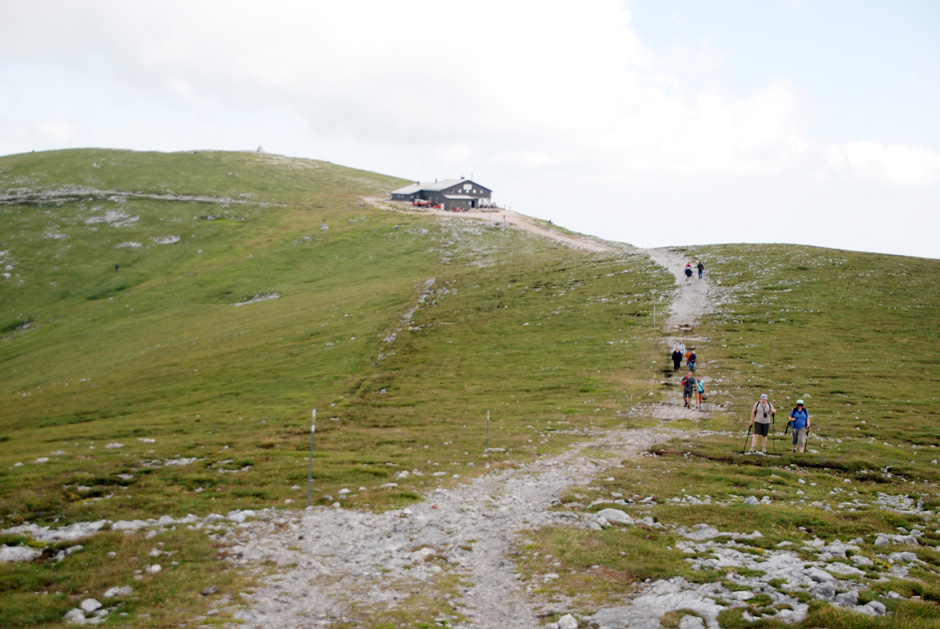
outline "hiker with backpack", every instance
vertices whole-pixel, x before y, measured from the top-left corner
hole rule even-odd
[[[775,414],[775,408],[769,401],[767,394],[762,394],[760,400],[753,407],[749,426],[753,426],[754,432],[750,450],[746,453],[755,454],[766,455],[766,448],[772,420]],[[755,452],[757,441],[759,436],[763,437],[762,446],[762,450]]]
[[[690,281],[692,277],[692,271],[691,264],[689,263],[688,262],[685,268],[685,273],[686,279]]]
[[[701,411],[704,399],[705,388],[703,379],[700,375],[696,377],[696,389],[695,393],[696,397],[696,409]]]
[[[687,356],[687,365],[690,371],[694,371],[697,358],[695,351],[695,348],[691,348],[689,353]]]
[[[682,380],[681,383],[683,386],[683,400],[685,408],[691,408],[691,401],[695,390],[697,386],[697,381],[693,372],[690,371]]]
[[[792,451],[796,453],[799,447],[799,453],[804,453],[808,432],[811,427],[810,415],[804,405],[804,401],[799,399],[789,415],[789,423],[792,424],[792,440],[793,446]]]

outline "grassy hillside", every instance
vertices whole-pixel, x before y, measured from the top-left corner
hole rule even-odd
[[[664,531],[642,527],[572,535],[559,529],[526,549],[526,555],[551,553],[562,560],[563,577],[553,587],[553,592],[581,593],[588,609],[621,596],[623,584],[680,575],[700,584],[721,581],[733,590],[747,589],[741,580],[764,572],[732,567],[696,570],[679,547],[675,528],[707,523],[722,531],[761,532],[764,537],[737,543],[718,538],[727,548],[738,546],[762,563],[789,543],[810,563],[819,557],[813,543],[860,540],[858,553],[871,560],[867,574],[858,578],[862,601],[883,600],[893,615],[873,619],[803,596],[811,611],[805,626],[848,627],[938,627],[940,592],[940,490],[940,436],[936,386],[940,348],[940,265],[937,261],[811,248],[735,245],[686,249],[689,259],[703,260],[715,288],[716,310],[696,332],[700,374],[710,378],[710,400],[724,407],[707,420],[677,424],[681,429],[709,429],[703,434],[685,434],[655,449],[642,466],[625,466],[607,480],[572,493],[565,502],[586,504],[615,495],[631,496],[639,503],[627,509],[637,517],[651,517],[668,528]],[[769,449],[781,457],[741,456],[751,407],[766,392],[776,407],[776,436]],[[804,399],[814,421],[806,454],[793,454],[785,420],[798,397]],[[780,612],[759,596],[750,607],[722,613],[722,626],[751,626],[741,616]],[[893,572],[888,555],[903,550],[914,552],[919,560],[904,578]],[[879,535],[918,534],[919,544],[882,547],[874,545]],[[758,509],[743,502],[750,496],[771,501]],[[776,620],[763,620],[761,626],[785,626]],[[602,572],[584,571],[589,564],[603,566]]]
[[[0,157],[0,528],[225,513],[232,509],[297,508],[305,503],[311,408],[318,408],[312,502],[382,510],[417,500],[427,489],[560,450],[595,427],[623,427],[630,400],[659,400],[673,380],[652,309],[662,312],[672,295],[672,278],[642,255],[576,252],[501,226],[374,209],[363,198],[384,196],[403,181],[320,162],[248,153],[165,154],[85,150]],[[794,548],[810,566],[821,542],[862,540],[856,553],[872,563],[857,578],[861,600],[881,600],[893,614],[871,619],[812,599],[805,626],[938,627],[940,433],[934,388],[940,344],[940,262],[809,248],[737,245],[686,249],[689,259],[704,260],[718,306],[693,334],[714,410],[704,419],[668,422],[677,438],[567,495],[561,510],[597,511],[616,498],[636,518],[650,517],[660,526],[544,530],[520,548],[519,562],[536,594],[576,602],[585,613],[622,600],[644,580],[678,576],[740,590],[761,568],[707,567],[711,552],[684,553],[679,528],[703,524],[764,537],[740,540],[716,537],[713,553],[731,547],[762,562],[781,548]],[[205,533],[179,526],[151,538],[107,528],[60,561],[75,542],[43,542],[25,534],[0,534],[0,544],[42,551],[33,563],[0,563],[0,626],[55,626],[78,601],[125,582],[135,587],[110,624],[163,627],[200,623],[208,601],[198,593],[211,584],[236,601],[247,580],[224,561],[227,549]],[[777,406],[775,457],[740,457],[750,406],[765,391]],[[793,455],[782,435],[786,414],[797,397],[805,398],[815,425],[806,455]],[[744,615],[781,613],[763,593],[747,607],[723,612],[722,626],[747,626]],[[878,535],[916,532],[920,543],[877,548]],[[893,571],[885,553],[903,550],[917,554],[907,572]],[[660,421],[634,411],[631,424],[651,427]],[[503,451],[485,452],[487,411],[491,418],[490,445]],[[750,496],[769,500],[758,508],[743,501]],[[164,566],[158,575],[144,569],[157,560]],[[783,626],[765,617],[756,626]]]
[[[367,208],[362,197],[385,195],[402,181],[324,163],[249,153],[160,154],[82,150],[0,157],[3,230],[0,240],[0,362],[5,376],[0,384],[0,522],[4,528],[23,523],[47,524],[224,513],[232,509],[304,505],[311,408],[318,408],[313,500],[328,505],[343,487],[361,488],[345,499],[350,506],[383,508],[417,499],[421,487],[524,461],[578,438],[581,427],[619,425],[628,395],[649,394],[656,341],[650,314],[668,300],[672,280],[642,256],[579,253],[503,228]],[[102,590],[140,566],[140,537],[106,532],[60,563],[51,560],[59,545],[42,547],[49,559],[31,564],[0,564],[0,594],[5,600],[0,624],[16,626],[58,621],[83,592]],[[203,534],[178,531],[174,540],[179,567],[144,583],[127,613],[146,613],[156,627],[182,623],[204,603],[191,594],[226,565],[204,568],[215,552]],[[484,458],[486,411],[492,418],[491,445],[506,451]],[[402,469],[411,475],[383,488]],[[10,536],[1,543],[26,544],[26,538]],[[234,592],[239,577],[226,577]]]

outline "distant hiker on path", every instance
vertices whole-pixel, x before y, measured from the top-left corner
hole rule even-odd
[[[686,348],[684,344],[681,340],[677,340],[677,341],[674,346],[673,350],[674,352],[678,351],[680,354],[684,355],[686,351]]]
[[[802,399],[798,399],[796,405],[796,407],[792,409],[789,415],[789,421],[792,425],[792,440],[793,446],[792,451],[796,453],[799,447],[799,453],[803,453],[805,449],[806,441],[809,429],[811,425],[810,417]]]
[[[704,265],[701,261],[697,263],[698,277],[700,279],[704,278],[703,277]]]
[[[762,394],[760,401],[755,404],[752,410],[750,423],[749,426],[753,426],[754,430],[751,447],[747,454],[754,454],[757,443],[758,436],[763,436],[762,449],[758,454],[766,454],[766,448],[772,419],[775,414],[775,408],[769,401],[767,394]]]
[[[685,275],[687,279],[687,280],[691,280],[692,275],[692,271],[691,264],[689,263],[688,262],[685,268]]]
[[[685,408],[691,408],[691,402],[696,386],[697,382],[693,372],[690,371],[682,380],[683,390],[683,400]]]
[[[674,373],[678,372],[680,368],[683,357],[683,354],[678,349],[674,348],[671,356],[673,363],[674,369]]]
[[[703,405],[705,389],[703,380],[700,374],[696,379],[696,409],[701,410]]]
[[[687,365],[690,371],[694,371],[697,358],[697,356],[694,348],[691,348],[689,353],[687,357]]]

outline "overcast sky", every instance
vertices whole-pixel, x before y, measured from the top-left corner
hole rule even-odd
[[[172,151],[195,149],[256,150],[319,159],[416,180],[465,176],[493,189],[496,202],[581,232],[643,246],[754,242],[782,242],[940,258],[940,3],[933,0],[478,0],[466,2],[395,0],[292,1],[6,0],[0,21],[0,155],[77,146]]]

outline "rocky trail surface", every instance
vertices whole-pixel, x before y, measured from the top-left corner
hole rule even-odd
[[[530,595],[509,554],[524,534],[547,526],[560,525],[599,529],[612,520],[633,523],[623,511],[610,509],[595,514],[552,511],[560,496],[572,486],[588,483],[622,460],[637,456],[651,446],[673,436],[667,428],[595,432],[590,439],[557,456],[543,458],[516,468],[497,470],[455,488],[434,490],[420,505],[379,514],[318,506],[294,515],[274,512],[267,518],[246,522],[229,536],[236,560],[244,564],[273,563],[281,567],[262,588],[246,596],[250,604],[233,612],[246,627],[313,627],[345,622],[355,624],[356,610],[389,609],[424,591],[437,578],[450,573],[460,577],[459,595],[448,601],[453,613],[437,620],[443,626],[520,629],[539,626],[539,616],[563,613],[545,605]],[[688,330],[705,312],[707,281],[702,281],[693,287],[681,285],[666,326]],[[575,247],[593,251],[611,250],[608,244],[542,228],[527,217],[506,211],[505,220],[516,227]],[[672,420],[690,414],[677,399],[644,409],[653,416]],[[681,274],[685,262],[671,251],[642,251],[684,280]],[[559,626],[578,626],[575,618],[566,615]],[[661,611],[639,616],[653,620]],[[612,453],[616,456],[599,456],[598,452]]]

